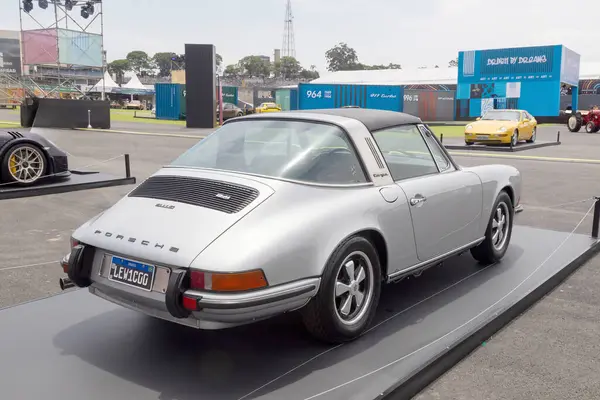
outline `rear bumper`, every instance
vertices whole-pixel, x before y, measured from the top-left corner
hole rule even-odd
[[[76,266],[78,257],[71,257],[64,260],[63,268],[67,270],[70,278],[77,286],[89,288],[90,293],[121,306],[159,318],[200,329],[220,329],[249,323],[268,318],[303,307],[317,294],[320,284],[320,278],[316,277],[303,279],[250,292],[238,293],[217,293],[196,291],[174,286],[172,277],[188,270],[182,269],[178,270],[156,265],[157,270],[152,290],[148,291],[125,285],[108,279],[110,267],[110,256],[99,249],[92,253],[87,251],[86,265]],[[182,295],[196,300],[197,310],[193,311],[184,310],[182,306]]]

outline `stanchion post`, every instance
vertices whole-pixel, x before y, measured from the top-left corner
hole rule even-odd
[[[91,110],[88,110],[88,124],[87,128],[90,129],[92,128],[91,123]]]
[[[558,131],[557,134],[557,143],[560,143],[560,131]]]
[[[440,136],[440,143],[443,143],[443,133],[441,133]]]
[[[592,238],[597,239],[598,239],[599,232],[600,218],[600,197],[596,196],[595,195],[594,200],[595,200],[593,217],[592,228]]]
[[[126,178],[130,178],[131,177],[130,164],[130,158],[129,154],[125,154],[124,157],[125,162],[125,166]]]

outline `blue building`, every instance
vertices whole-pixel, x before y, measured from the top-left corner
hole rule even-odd
[[[571,93],[573,109],[577,109],[579,79],[580,75],[580,55],[561,45],[467,51],[459,52],[458,63],[458,74],[456,96],[456,119],[470,119],[480,116],[489,109],[525,109],[536,117],[557,117],[560,113],[560,97],[567,89]]]

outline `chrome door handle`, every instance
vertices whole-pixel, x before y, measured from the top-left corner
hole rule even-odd
[[[419,205],[427,200],[425,197],[421,196],[417,196],[410,199],[410,205],[413,206]]]

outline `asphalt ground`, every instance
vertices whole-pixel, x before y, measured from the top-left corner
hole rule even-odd
[[[595,267],[600,266],[600,259],[596,258],[583,267],[552,294],[514,322],[422,393],[419,399],[530,399],[598,398],[600,381],[600,346],[597,341],[600,325],[596,312],[600,299],[597,289],[600,283],[600,274]],[[63,274],[57,263],[68,249],[68,239],[75,228],[93,216],[109,207],[130,190],[132,185],[64,194],[0,201],[0,308],[59,293],[58,280]],[[576,134],[561,134],[562,145],[512,154],[474,152],[454,156],[464,166],[498,163],[514,165],[522,172],[524,183],[522,202],[526,210],[517,216],[517,223],[542,228],[570,232],[585,215],[592,203],[592,196],[600,194],[600,156],[596,149],[600,148],[600,135]],[[86,166],[90,169],[120,175],[124,173],[122,154],[130,153],[133,173],[141,181],[198,141],[195,137],[180,137],[178,129],[171,131],[177,136],[159,136],[143,134],[148,124],[139,124],[128,131],[140,130],[140,134],[62,130],[46,130],[44,134],[71,154],[70,163],[74,169]],[[550,140],[561,127],[540,127],[537,140]],[[588,234],[591,230],[591,215],[587,216],[576,233]],[[583,156],[588,162],[577,162]]]

